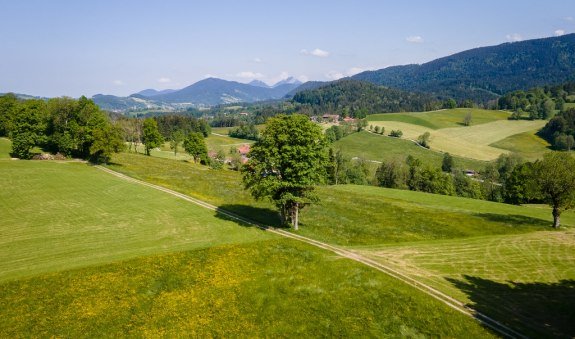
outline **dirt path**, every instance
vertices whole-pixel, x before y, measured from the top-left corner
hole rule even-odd
[[[152,188],[172,195],[205,208],[215,211],[233,219],[246,223],[275,234],[303,242],[332,252],[342,257],[350,259],[371,267],[378,270],[411,286],[442,302],[448,306],[460,312],[476,319],[481,323],[506,337],[515,338],[527,338],[519,333],[491,318],[468,307],[463,303],[441,292],[426,284],[420,282],[390,267],[351,251],[322,242],[283,230],[260,224],[231,212],[222,209],[203,201],[172,190],[167,188],[136,179],[101,166],[94,166],[97,168],[124,180]]]

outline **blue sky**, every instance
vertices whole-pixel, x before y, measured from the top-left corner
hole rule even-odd
[[[178,1],[174,0],[150,1],[65,1],[0,0],[0,92],[15,92],[43,96],[91,96],[98,93],[126,95],[148,88],[182,88],[210,76],[243,82],[259,79],[270,84],[289,76],[304,80],[331,80],[369,69],[378,69],[393,65],[425,62],[471,48],[575,32],[575,0],[530,1],[526,0],[446,1],[315,1],[311,0],[273,1]]]

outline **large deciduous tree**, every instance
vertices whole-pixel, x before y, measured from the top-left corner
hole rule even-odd
[[[142,141],[145,147],[146,155],[150,155],[151,148],[152,149],[160,146],[163,141],[163,138],[158,129],[157,122],[152,118],[146,118],[143,123]]]
[[[553,223],[553,227],[557,229],[560,225],[560,216],[563,211],[572,208],[575,204],[575,160],[569,153],[555,152],[551,152],[544,155],[543,159],[536,161],[533,167],[533,173],[534,185],[541,197],[546,202],[552,207]]]
[[[298,230],[298,219],[299,209],[312,202],[317,201],[317,196],[313,195],[314,185],[324,182],[328,165],[327,143],[322,132],[321,127],[311,122],[307,116],[297,114],[289,116],[281,115],[268,120],[267,126],[261,135],[260,140],[253,145],[248,155],[249,159],[246,165],[242,169],[244,185],[256,199],[268,198],[272,200],[279,209],[284,223],[291,222],[294,229]]]
[[[10,136],[12,141],[12,155],[22,159],[28,159],[32,156],[31,151],[33,147],[44,143],[46,139],[47,117],[45,106],[45,102],[40,100],[28,100],[21,104],[16,111]]]

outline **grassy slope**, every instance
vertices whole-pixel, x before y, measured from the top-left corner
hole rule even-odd
[[[347,245],[372,244],[391,242],[453,238],[483,235],[524,232],[545,229],[550,225],[551,213],[548,208],[522,207],[476,200],[364,186],[330,186],[317,189],[323,203],[303,209],[301,215],[302,233],[333,243]],[[269,225],[278,225],[277,213],[269,202],[257,202],[241,187],[239,174],[232,171],[208,170],[204,167],[190,164],[128,154],[119,154],[113,158],[117,164],[109,167],[132,176],[177,190]],[[565,224],[575,225],[575,214],[566,211],[562,219]]]
[[[345,259],[337,260],[329,253],[291,240],[276,240],[248,244],[220,246],[206,249],[140,258],[124,262],[41,276],[0,285],[0,337],[26,336],[39,337],[61,336],[72,337],[158,337],[163,336],[222,337],[272,337],[283,336],[316,337],[400,336],[485,337],[491,336],[473,320],[410,287],[368,267]]]
[[[427,127],[431,129],[437,129],[453,127],[461,127],[464,119],[468,112],[472,112],[472,120],[473,124],[481,124],[494,121],[507,119],[510,115],[509,112],[478,109],[472,109],[460,108],[456,109],[442,110],[430,112],[392,113],[370,115],[368,118],[369,121],[394,121],[407,123]]]
[[[443,154],[432,150],[425,149],[408,140],[388,137],[375,134],[363,131],[365,132],[355,133],[337,141],[332,145],[336,149],[341,149],[343,153],[350,157],[359,157],[370,160],[381,161],[399,160],[403,161],[409,154],[420,159],[425,163],[431,164],[435,166],[441,166]],[[482,170],[488,162],[458,157],[454,157],[456,166],[467,169]]]
[[[535,134],[539,131],[536,130],[514,135],[489,145],[498,148],[505,149],[518,154],[527,160],[532,161],[536,160],[542,157],[544,153],[549,152],[550,148],[550,144],[545,140]]]
[[[514,235],[482,237],[454,241],[452,240],[393,246],[377,246],[360,249],[361,253],[398,269],[419,281],[427,283],[489,315],[501,320],[511,326],[522,330],[534,337],[550,336],[561,337],[573,337],[575,333],[575,312],[571,306],[575,300],[575,233],[571,230],[542,232],[523,235]]]
[[[454,155],[481,160],[492,160],[505,153],[504,149],[493,147],[494,143],[514,135],[542,127],[546,123],[542,121],[513,121],[507,120],[509,113],[500,111],[474,110],[472,126],[466,127],[460,123],[468,110],[462,109],[420,113],[404,113],[390,114],[370,116],[370,124],[385,127],[387,132],[398,129],[403,131],[404,138],[415,140],[420,135],[426,132],[431,133],[430,144],[432,149],[450,153]]]
[[[268,234],[252,229],[240,229],[232,222],[215,218],[214,213],[152,189],[137,186],[90,167],[84,163],[28,161],[1,161],[0,166],[0,209],[2,213],[2,222],[0,226],[0,281],[49,271],[102,263],[155,253],[205,247],[227,243],[246,242],[267,238]],[[204,227],[209,223],[212,227]]]
[[[345,259],[335,260],[332,254],[313,247],[220,219],[211,212],[158,191],[123,181],[81,163],[18,161],[2,161],[0,165],[0,179],[3,189],[0,198],[3,221],[1,225],[0,270],[0,337],[32,336],[37,337],[65,336],[70,337],[177,336],[183,333],[194,336],[270,336],[287,335],[316,336],[320,333],[327,336],[407,336],[490,336],[477,323],[418,291],[366,266]],[[178,162],[156,159],[167,164]]]

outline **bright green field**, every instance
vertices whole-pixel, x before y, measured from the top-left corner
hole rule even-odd
[[[1,161],[0,166],[0,210],[2,214],[0,249],[0,281],[51,271],[104,263],[157,253],[207,247],[220,244],[255,241],[268,238],[268,234],[252,229],[240,229],[235,223],[215,218],[214,213],[155,190],[141,187],[122,180],[82,163],[42,161]],[[206,227],[208,223],[213,227]]]
[[[478,109],[462,108],[456,109],[442,110],[430,112],[396,113],[377,114],[368,116],[368,121],[394,121],[407,123],[421,126],[436,130],[439,129],[453,127],[461,127],[464,119],[468,112],[472,113],[472,125],[487,123],[494,121],[507,119],[510,115],[509,112]]]
[[[545,140],[536,135],[538,130],[531,131],[514,135],[492,144],[490,146],[508,150],[517,154],[524,158],[525,160],[532,161],[542,158],[543,154],[550,151],[550,144]]]
[[[456,109],[431,112],[413,113],[398,113],[370,116],[370,125],[384,127],[387,134],[392,130],[401,130],[405,139],[415,140],[424,133],[430,133],[429,143],[432,150],[448,153],[462,157],[486,161],[494,160],[500,155],[509,151],[492,146],[496,143],[512,136],[542,128],[546,122],[542,120],[528,121],[524,120],[516,121],[507,120],[509,113],[500,111]],[[469,126],[462,126],[463,118],[468,111],[473,111],[473,123]]]
[[[301,214],[302,234],[336,244],[347,245],[359,245],[422,240],[457,238],[484,235],[528,232],[548,229],[551,225],[551,211],[547,208],[523,207],[477,200],[366,186],[343,185],[320,187],[318,191],[322,203],[304,208]],[[110,168],[140,179],[168,187],[247,217],[269,225],[278,225],[277,211],[268,201],[256,202],[242,187],[239,173],[233,171],[209,170],[203,166],[123,153],[116,155]],[[561,219],[567,225],[575,225],[575,214],[567,211]]]
[[[368,267],[305,244],[286,239],[252,228],[243,227],[214,213],[159,191],[122,180],[85,164],[76,162],[30,161],[1,161],[0,166],[0,210],[2,214],[0,249],[0,337],[91,337],[226,336],[303,336],[392,336],[491,337],[478,323],[417,290]],[[156,158],[159,163],[178,164],[182,162]],[[134,158],[155,159],[150,157],[128,155]]]
[[[444,154],[431,150],[425,149],[408,140],[382,136],[364,131],[359,133],[354,133],[333,143],[333,148],[339,149],[346,155],[350,157],[358,157],[370,160],[381,161],[386,161],[397,160],[404,161],[408,155],[421,159],[425,163],[433,164],[432,165],[440,168]],[[482,170],[488,162],[458,157],[454,157],[456,167],[465,169]]]
[[[575,301],[575,234],[572,230],[540,232],[523,235],[510,235],[472,238],[454,241],[452,240],[394,246],[384,246],[358,249],[359,252],[397,269],[419,281],[426,283],[470,305],[474,308],[534,337],[573,337],[575,333],[575,310],[571,307]]]

